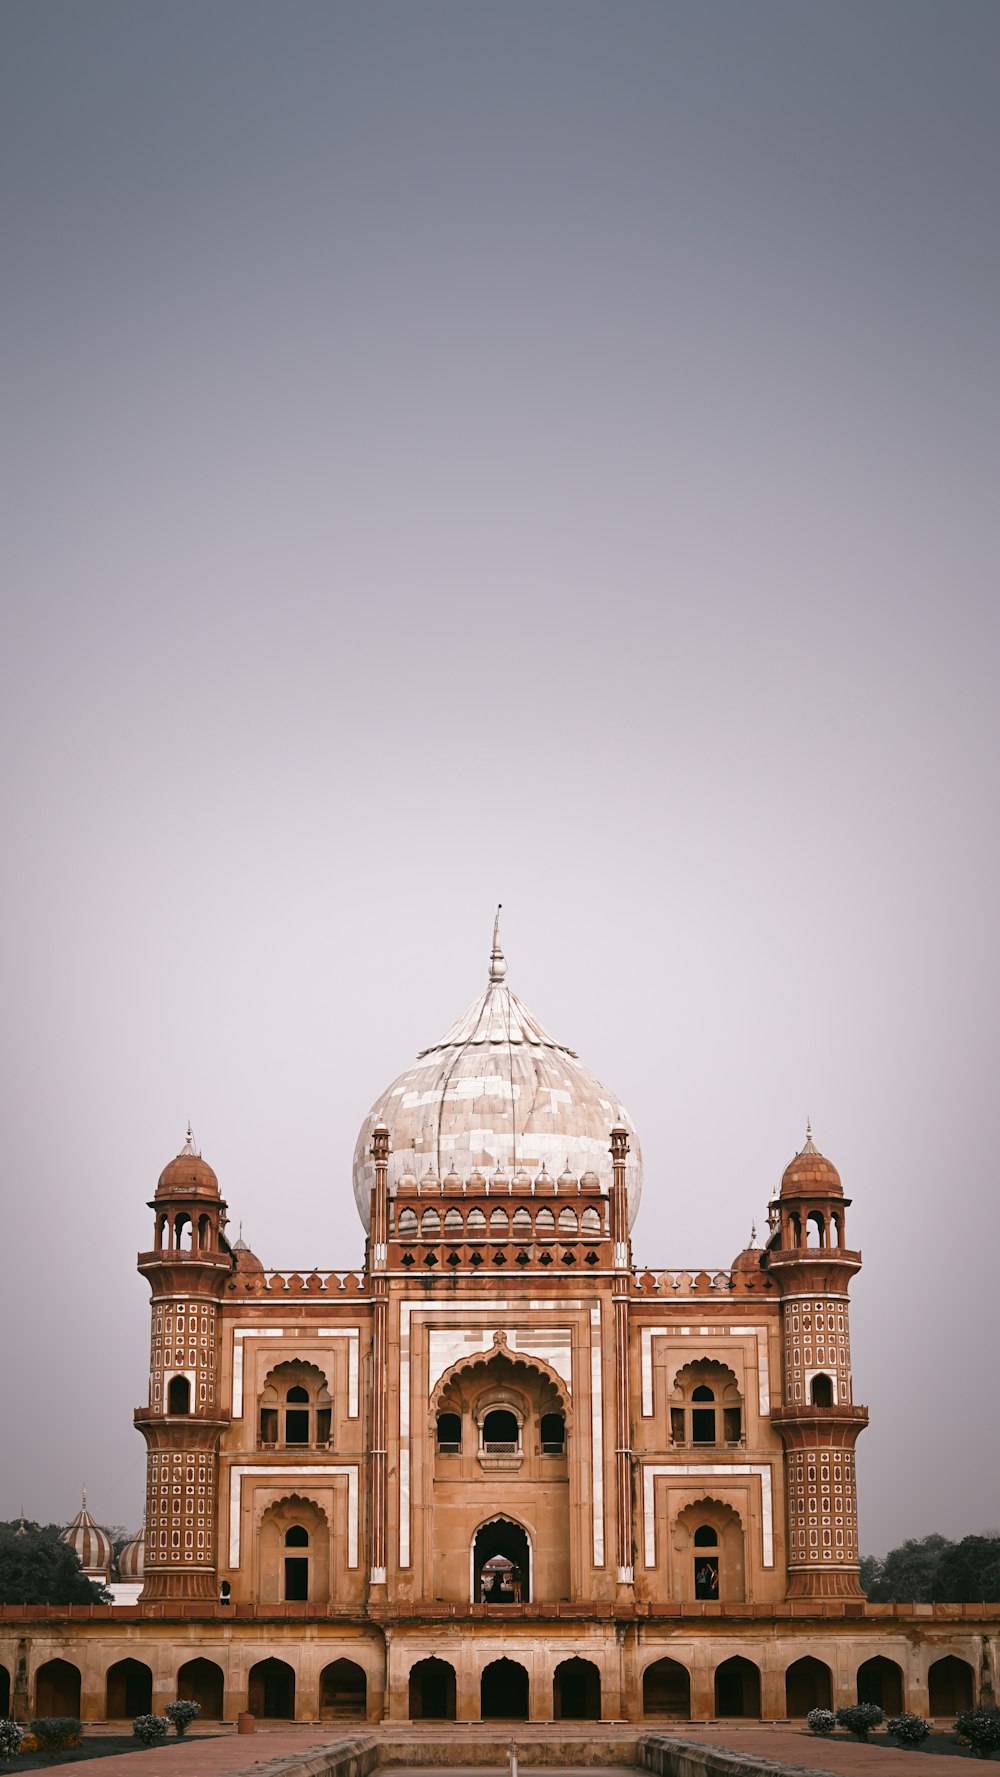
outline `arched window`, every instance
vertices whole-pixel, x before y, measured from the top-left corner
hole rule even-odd
[[[174,1218],[174,1249],[180,1251],[191,1251],[193,1243],[193,1226],[190,1216],[184,1212],[180,1212]]]
[[[328,1447],[331,1438],[332,1404],[326,1378],[317,1366],[301,1361],[292,1361],[276,1367],[268,1377],[260,1397],[259,1416],[259,1440],[264,1447]]]
[[[714,1359],[702,1359],[684,1366],[678,1374],[671,1397],[670,1416],[671,1440],[674,1445],[735,1445],[741,1442],[743,1434],[742,1401],[736,1374],[724,1364]]]
[[[416,1237],[418,1222],[416,1213],[413,1208],[406,1206],[399,1210],[397,1224],[398,1235],[401,1240]]]
[[[808,1248],[819,1248],[825,1245],[825,1219],[820,1211],[810,1211],[807,1217],[806,1228],[806,1243]]]
[[[563,1455],[565,1448],[565,1423],[563,1415],[557,1412],[551,1412],[541,1415],[540,1428],[541,1451],[543,1455]]]
[[[565,1206],[559,1211],[558,1224],[560,1234],[566,1236],[577,1233],[578,1228],[578,1219],[575,1209],[569,1206]]]
[[[583,1210],[581,1221],[581,1229],[586,1234],[601,1234],[601,1221],[599,1211],[593,1206],[589,1206]]]
[[[828,1408],[834,1406],[833,1386],[832,1379],[828,1374],[820,1372],[813,1376],[811,1382],[811,1399],[812,1405],[823,1408]]]
[[[696,1599],[717,1599],[719,1595],[719,1580],[720,1552],[718,1531],[713,1525],[703,1524],[695,1529],[693,1537],[694,1551],[694,1595]]]
[[[506,1237],[509,1225],[509,1219],[506,1209],[496,1205],[492,1210],[490,1216],[490,1233],[495,1236]]]
[[[555,1230],[555,1218],[553,1210],[547,1206],[543,1206],[537,1212],[535,1220],[535,1232],[538,1237],[554,1234]]]
[[[444,1221],[444,1230],[446,1235],[453,1237],[460,1237],[463,1230],[463,1221],[461,1212],[455,1207],[451,1207],[446,1210]]]
[[[457,1454],[461,1452],[462,1436],[462,1424],[460,1415],[452,1412],[443,1412],[438,1415],[437,1424],[437,1446],[440,1454]]]
[[[188,1378],[182,1375],[174,1375],[168,1384],[167,1407],[168,1414],[178,1416],[190,1414],[191,1387]]]
[[[530,1211],[522,1205],[515,1209],[513,1216],[512,1225],[515,1237],[523,1239],[529,1237],[531,1232],[531,1220]]]
[[[518,1452],[520,1445],[520,1428],[518,1420],[513,1412],[502,1408],[488,1411],[482,1422],[482,1448],[484,1453],[494,1455],[510,1455]]]
[[[435,1207],[428,1207],[423,1213],[421,1220],[421,1232],[424,1237],[437,1236],[441,1231],[441,1220],[439,1210]]]
[[[198,1244],[199,1250],[204,1251],[210,1250],[212,1243],[212,1234],[211,1219],[207,1213],[203,1213],[199,1218],[198,1229]]]
[[[487,1225],[485,1212],[480,1206],[473,1206],[468,1213],[466,1226],[470,1237],[478,1237],[485,1232]]]

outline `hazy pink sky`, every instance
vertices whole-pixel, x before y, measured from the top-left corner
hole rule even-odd
[[[725,1265],[742,1246],[812,1117],[818,1143],[840,1166],[865,1267],[854,1287],[855,1392],[872,1410],[859,1450],[862,1547],[996,1525],[997,1022],[1000,10],[968,0],[757,4],[365,4],[7,0],[0,16],[3,833],[4,1378],[0,1514],[68,1519],[85,1478],[99,1518],[136,1526],[144,1450],[130,1418],[146,1389],[148,1303],[133,1263],[152,1226],[146,1202],[189,1117],[247,1237],[269,1265],[353,1265],[362,1251],[349,1174],[356,1131],[372,1099],[481,989],[497,900],[514,990],[622,1097],[642,1134],[647,1174],[635,1256],[655,1266]]]

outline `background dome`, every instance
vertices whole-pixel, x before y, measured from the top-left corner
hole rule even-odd
[[[106,1581],[113,1557],[113,1545],[106,1531],[96,1523],[87,1509],[85,1489],[80,1510],[71,1522],[60,1534],[60,1539],[75,1550],[88,1577]]]
[[[509,1178],[522,1169],[533,1178],[543,1169],[555,1179],[568,1167],[573,1174],[596,1173],[604,1189],[611,1186],[610,1130],[621,1120],[630,1136],[627,1178],[630,1227],[637,1213],[642,1183],[641,1153],[633,1125],[616,1095],[594,1077],[569,1047],[556,1041],[506,985],[506,965],[495,929],[487,990],[440,1040],[421,1051],[415,1063],[383,1092],[361,1126],[354,1157],[354,1190],[361,1220],[368,1229],[374,1169],[370,1151],[373,1128],[383,1121],[390,1134],[389,1181],[392,1193],[401,1177],[456,1174],[466,1180],[475,1168],[489,1178],[499,1163]]]
[[[118,1569],[119,1579],[123,1582],[132,1582],[144,1577],[144,1526],[122,1548],[118,1557]]]

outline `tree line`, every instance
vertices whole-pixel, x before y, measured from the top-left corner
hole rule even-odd
[[[988,1532],[978,1535],[969,1535],[956,1542],[938,1534],[908,1539],[883,1557],[863,1556],[861,1562],[861,1584],[870,1602],[931,1603],[967,1603],[1000,1602],[1000,1533]]]

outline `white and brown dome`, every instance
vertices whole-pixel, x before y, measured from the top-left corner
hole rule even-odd
[[[134,1582],[142,1579],[144,1575],[144,1525],[124,1546],[119,1553],[117,1562],[119,1578],[123,1582]]]
[[[60,1534],[60,1539],[74,1549],[88,1578],[103,1582],[107,1581],[113,1557],[113,1545],[106,1531],[96,1523],[87,1509],[86,1492],[84,1488],[82,1507],[73,1520]]]
[[[637,1212],[642,1184],[641,1152],[635,1131],[617,1096],[591,1074],[572,1049],[556,1040],[507,986],[506,965],[495,928],[487,988],[443,1037],[420,1052],[414,1063],[380,1095],[361,1127],[354,1156],[354,1190],[362,1223],[368,1229],[374,1166],[370,1151],[373,1129],[382,1122],[390,1134],[389,1183],[393,1193],[400,1178],[455,1175],[466,1180],[475,1169],[488,1178],[500,1167],[510,1178],[523,1171],[533,1178],[543,1171],[556,1179],[568,1168],[577,1176],[593,1172],[607,1189],[611,1182],[610,1130],[622,1122],[631,1136],[627,1173],[630,1226]]]

